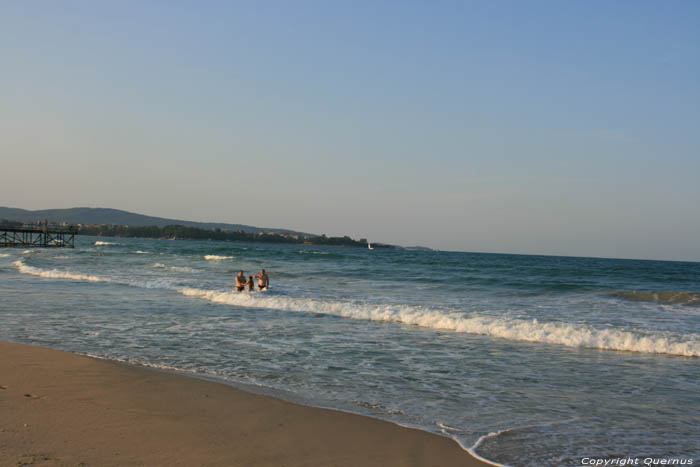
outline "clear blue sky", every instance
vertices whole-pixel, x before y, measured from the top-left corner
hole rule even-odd
[[[700,260],[700,1],[483,1],[212,2],[134,1],[102,2],[3,1],[0,15],[0,205],[33,209],[85,206],[118,208],[163,217],[252,224],[451,250]]]

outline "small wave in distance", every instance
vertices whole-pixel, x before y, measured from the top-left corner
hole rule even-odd
[[[643,291],[623,290],[610,293],[611,296],[625,300],[630,301],[680,305],[700,307],[700,293],[677,291]]]
[[[235,259],[233,256],[229,256],[211,255],[206,255],[205,254],[204,259],[208,261],[222,261],[226,260]]]
[[[96,282],[111,282],[110,279],[93,275],[89,275],[65,271],[61,271],[54,269],[49,270],[38,268],[24,264],[20,259],[12,263],[12,264],[16,266],[21,273],[28,274],[44,278],[67,279],[79,281]]]

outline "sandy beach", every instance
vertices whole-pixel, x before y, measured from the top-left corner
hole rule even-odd
[[[141,465],[340,466],[466,466],[487,465],[472,457],[448,438],[357,415],[303,406],[261,395],[249,393],[216,382],[30,346],[0,342],[0,466],[32,465],[70,466]]]

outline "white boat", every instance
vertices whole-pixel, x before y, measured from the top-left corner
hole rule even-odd
[[[373,250],[374,248],[372,247],[370,242],[368,240],[368,248],[369,250]]]

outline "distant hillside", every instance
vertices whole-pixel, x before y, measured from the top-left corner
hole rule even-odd
[[[180,225],[204,229],[213,229],[217,228],[231,230],[242,230],[246,232],[266,232],[296,234],[306,236],[316,236],[312,234],[284,229],[272,228],[264,228],[240,224],[210,223],[187,221],[148,216],[115,209],[103,208],[84,208],[54,209],[30,211],[16,208],[0,207],[0,219],[31,223],[46,220],[53,223],[86,224],[107,224],[137,226],[155,226],[162,227],[170,225]]]

